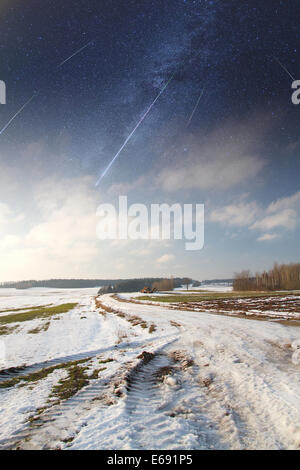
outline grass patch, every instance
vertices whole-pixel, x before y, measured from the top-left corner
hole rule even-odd
[[[30,383],[34,383],[45,378],[50,374],[56,370],[69,368],[77,366],[82,363],[87,362],[92,358],[86,358],[88,359],[83,359],[75,361],[68,362],[42,369],[39,371],[31,373],[30,374],[13,378],[6,381],[0,382],[0,388],[10,388],[20,383],[22,384],[19,386],[24,386]]]
[[[50,321],[48,321],[42,325],[37,327],[33,329],[28,331],[28,334],[37,334],[43,331],[47,331],[48,330],[50,325]]]
[[[60,314],[66,313],[76,307],[77,303],[67,303],[56,306],[52,307],[42,307],[31,310],[27,312],[19,313],[10,315],[0,316],[0,324],[6,324],[33,320],[39,318],[47,318],[55,315]]]
[[[60,380],[57,385],[53,386],[50,398],[54,397],[60,400],[64,400],[70,398],[89,383],[89,378],[86,373],[87,367],[82,367],[76,364],[77,365],[72,366],[68,368],[68,374],[67,378]]]
[[[205,300],[229,299],[234,298],[236,299],[245,298],[272,297],[273,296],[289,296],[295,294],[291,292],[288,293],[284,292],[254,292],[251,291],[247,292],[237,292],[221,293],[217,293],[209,292],[211,293],[193,294],[190,295],[186,294],[175,295],[161,296],[140,296],[136,298],[143,301],[146,300],[153,302],[172,303],[197,302]]]
[[[33,310],[48,307],[52,305],[50,304],[46,304],[46,305],[27,307],[11,309],[0,310],[0,313],[11,312],[17,312],[22,311]]]
[[[31,424],[41,421],[41,415],[48,411],[52,407],[59,404],[61,400],[69,399],[85,386],[88,385],[90,380],[98,379],[100,372],[106,370],[106,367],[96,369],[89,375],[85,374],[89,366],[80,367],[79,364],[90,361],[92,358],[76,361],[75,361],[61,365],[57,368],[61,368],[63,366],[67,368],[68,374],[66,378],[59,381],[57,385],[53,386],[48,402],[48,405],[37,409],[34,415],[30,416],[27,421]],[[68,438],[62,442],[71,442],[72,438]],[[56,400],[52,402],[51,398],[56,398]]]
[[[17,326],[12,327],[0,326],[0,336],[3,335],[8,335],[12,333],[19,327]]]
[[[53,386],[50,398],[56,398],[59,400],[67,400],[73,396],[84,387],[88,385],[90,380],[94,380],[98,378],[100,372],[106,370],[106,367],[95,369],[91,375],[86,374],[87,369],[88,371],[88,366],[80,366],[78,363],[68,367],[68,376],[65,378],[60,380],[57,385]]]
[[[113,360],[115,359],[109,358],[106,359],[97,361],[100,363],[98,364],[105,364],[111,362],[115,361]]]

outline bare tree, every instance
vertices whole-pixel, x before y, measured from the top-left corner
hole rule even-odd
[[[261,290],[268,290],[272,291],[277,290],[296,290],[300,289],[300,263],[295,263],[279,265],[276,262],[271,270],[260,273],[256,273],[255,277],[252,277],[250,271],[244,271],[235,274],[233,285],[233,289],[237,291],[254,290],[258,291]]]
[[[189,286],[192,282],[192,279],[190,278],[186,278],[188,277],[184,278],[183,279],[183,285],[185,285],[188,291],[189,288]]]
[[[174,288],[174,282],[173,278],[169,279],[164,279],[160,281],[156,282],[155,281],[152,285],[152,288],[154,288],[158,290],[159,291],[166,291],[173,290]]]

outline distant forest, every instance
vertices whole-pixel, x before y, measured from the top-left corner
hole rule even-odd
[[[233,284],[233,289],[239,291],[282,290],[300,290],[300,263],[283,264],[279,266],[276,262],[271,270],[258,273],[254,276],[251,275],[250,271],[246,270],[236,274]]]
[[[136,291],[141,289],[146,286],[152,286],[153,283],[162,281],[165,278],[136,278],[134,279],[55,279],[36,281],[38,280],[32,280],[12,282],[4,282],[0,283],[0,288],[7,288],[26,289],[35,287],[58,288],[78,288],[101,287],[110,287],[113,291],[124,292]],[[174,278],[174,286],[179,287],[183,284],[184,278],[176,277],[178,278]],[[199,281],[192,281],[198,284],[199,286]]]

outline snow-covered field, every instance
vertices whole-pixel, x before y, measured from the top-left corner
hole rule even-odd
[[[201,284],[203,285],[197,287],[193,287],[192,285],[189,286],[189,290],[207,291],[216,292],[231,292],[232,290],[232,285],[225,284],[221,283],[217,283],[215,284]],[[182,286],[181,288],[174,289],[177,291],[184,290],[186,290],[186,286]]]
[[[216,315],[210,312],[171,310],[166,306],[141,304],[128,301],[131,296],[123,294],[120,300],[105,294],[99,298],[102,304],[95,304],[96,289],[31,289],[24,291],[0,290],[0,311],[33,306],[79,302],[73,310],[47,319],[51,325],[36,334],[29,333],[46,322],[42,318],[11,325],[19,328],[0,336],[0,352],[5,351],[0,368],[0,448],[130,449],[297,449],[300,445],[300,328],[296,325]],[[67,368],[55,368],[64,362],[82,360],[91,380],[73,396],[61,401],[51,398],[53,387],[68,376]],[[54,368],[48,375],[35,381],[20,382],[12,387],[2,387],[5,381],[24,376],[50,366]],[[19,366],[26,366],[23,370],[11,369]]]

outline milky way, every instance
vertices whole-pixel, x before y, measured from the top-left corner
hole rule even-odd
[[[33,1],[29,1],[20,8],[17,4],[2,8],[0,50],[2,67],[0,79],[7,83],[7,104],[0,108],[0,128],[6,129],[1,138],[3,150],[10,140],[17,148],[25,144],[24,130],[28,141],[36,141],[47,136],[52,153],[57,153],[58,136],[63,133],[68,139],[68,159],[57,160],[55,170],[72,174],[89,174],[97,178],[99,169],[107,167],[116,148],[120,148],[138,121],[146,103],[150,103],[170,76],[174,76],[171,90],[161,98],[160,105],[154,108],[114,166],[107,181],[118,179],[120,171],[128,176],[131,166],[139,176],[151,158],[151,164],[171,161],[174,143],[185,152],[189,149],[184,142],[186,133],[197,135],[213,130],[229,119],[243,120],[257,108],[263,109],[275,121],[278,117],[278,110],[290,105],[290,84],[279,63],[294,77],[297,71],[299,43],[298,22],[293,8],[287,8],[284,2],[270,2],[210,1],[118,2],[77,1],[76,5],[62,4],[55,0],[45,2],[42,10],[37,10]],[[279,139],[291,143],[297,138],[296,109],[289,109],[287,122],[274,131],[274,142]],[[20,113],[12,126],[7,126],[13,115],[35,90],[40,90],[39,97]],[[205,99],[195,120],[200,90],[205,87]]]

